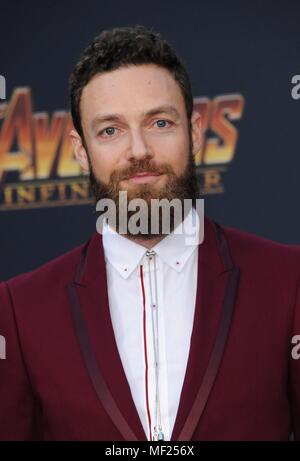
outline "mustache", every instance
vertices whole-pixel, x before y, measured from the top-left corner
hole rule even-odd
[[[128,179],[134,175],[146,172],[151,173],[158,175],[165,174],[174,174],[173,168],[168,165],[164,164],[157,166],[152,162],[145,159],[134,163],[127,168],[126,168],[121,171],[116,171],[112,173],[110,180],[113,182],[118,182],[125,179]]]

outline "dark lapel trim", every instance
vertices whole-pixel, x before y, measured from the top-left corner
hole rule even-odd
[[[234,267],[231,257],[227,241],[221,226],[215,223],[217,238],[219,246],[219,251],[225,270],[230,272],[226,288],[222,309],[221,319],[219,324],[215,341],[205,373],[195,400],[187,418],[177,440],[182,441],[190,440],[202,415],[214,383],[222,358],[231,322],[236,296],[239,278],[239,268]]]
[[[117,428],[124,439],[130,441],[138,441],[138,439],[130,427],[120,411],[116,403],[103,378],[90,342],[88,331],[85,323],[79,298],[76,288],[76,284],[80,284],[85,270],[89,241],[85,246],[81,254],[81,258],[77,270],[74,282],[67,287],[73,322],[84,361],[91,380],[98,397],[110,418]]]

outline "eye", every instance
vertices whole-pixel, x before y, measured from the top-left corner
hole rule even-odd
[[[116,128],[114,127],[108,127],[104,129],[99,132],[99,135],[103,135],[104,134],[109,135],[104,137],[110,137],[115,134]]]
[[[164,119],[161,119],[154,122],[158,125],[159,128],[164,128],[168,125],[167,124],[171,125],[169,124],[173,123],[169,121]]]

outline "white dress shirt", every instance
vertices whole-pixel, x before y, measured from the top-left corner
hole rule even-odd
[[[157,407],[152,313],[158,314],[159,370],[159,395],[162,431],[164,435],[164,440],[170,440],[174,426],[187,365],[194,317],[197,285],[198,251],[198,243],[187,244],[186,233],[190,236],[195,227],[195,218],[199,223],[199,217],[193,208],[183,222],[183,234],[169,234],[153,247],[156,256],[146,256],[147,248],[115,232],[105,221],[102,230],[107,277],[109,306],[112,323],[119,354],[130,389],[132,397],[148,440],[153,437]],[[157,305],[151,308],[150,297],[155,298],[154,294],[154,257],[156,266],[157,294]]]

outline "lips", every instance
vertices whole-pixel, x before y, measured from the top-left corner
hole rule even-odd
[[[129,182],[138,183],[151,183],[157,181],[157,178],[161,176],[161,174],[160,173],[146,172],[139,172],[141,173],[136,173],[133,175],[127,178],[127,179]]]
[[[159,173],[145,172],[140,172],[142,173],[137,173],[128,178],[129,179],[131,179],[135,177],[153,176],[157,176],[161,175]]]

